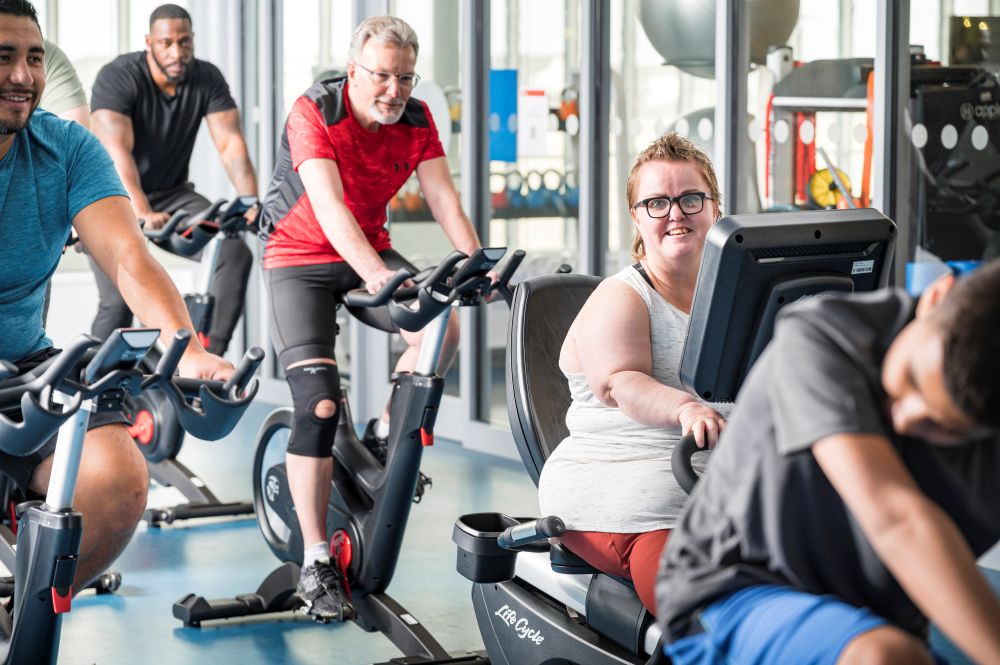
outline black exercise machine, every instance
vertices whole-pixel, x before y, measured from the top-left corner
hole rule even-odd
[[[388,305],[391,318],[400,329],[425,331],[415,372],[400,374],[394,381],[390,406],[391,424],[384,464],[357,437],[346,397],[342,398],[339,424],[333,451],[335,463],[327,525],[331,538],[331,561],[340,566],[356,614],[352,620],[367,632],[383,632],[405,655],[405,663],[483,663],[478,653],[449,654],[415,617],[385,592],[393,576],[419,476],[420,463],[424,447],[432,445],[434,425],[443,389],[443,379],[435,374],[452,306],[480,306],[496,291],[510,299],[509,281],[525,254],[515,251],[492,288],[487,273],[504,257],[504,247],[477,250],[470,258],[456,251],[435,268],[415,277],[416,287],[399,288],[411,274],[402,270],[376,295],[355,290],[343,299],[348,308]],[[254,469],[254,495],[258,523],[273,553],[285,563],[270,574],[255,593],[210,601],[191,593],[174,604],[173,614],[187,626],[198,626],[204,621],[292,610],[298,606],[293,594],[298,580],[303,544],[288,485],[284,462],[292,421],[291,409],[280,409],[265,422],[258,438]],[[415,309],[401,302],[416,300]]]
[[[159,392],[148,392],[138,396],[130,403],[133,422],[129,432],[148,461],[150,477],[160,485],[175,488],[187,499],[186,503],[170,507],[149,507],[142,518],[154,528],[178,520],[206,517],[250,515],[254,512],[250,502],[221,502],[199,476],[177,460],[186,434],[175,417],[171,403]],[[174,213],[162,228],[156,230],[144,229],[145,236],[162,249],[187,258],[200,259],[200,270],[195,292],[184,295],[184,299],[195,330],[203,345],[207,347],[215,302],[210,292],[223,240],[240,236],[247,229],[244,213],[258,203],[255,196],[238,197],[226,206],[225,200],[217,200],[207,209],[195,215],[183,209]],[[143,363],[149,371],[154,367],[159,354],[154,349]]]
[[[145,376],[138,364],[159,337],[158,329],[117,329],[103,345],[90,336],[81,336],[57,357],[18,377],[14,367],[0,361],[0,450],[17,457],[31,454],[59,431],[46,500],[22,503],[19,507],[16,553],[13,557],[14,587],[12,609],[0,608],[0,658],[6,665],[56,663],[62,616],[70,609],[83,526],[82,515],[71,508],[90,413],[120,408],[126,394],[137,395],[150,388],[165,393],[173,405],[184,428],[202,438],[215,440],[231,432],[257,391],[256,382],[241,396],[264,354],[259,348],[249,351],[233,378],[225,383],[172,377],[191,335],[181,330],[153,373]],[[0,549],[10,546],[0,539]]]
[[[719,221],[708,235],[681,365],[681,378],[687,388],[708,400],[731,401],[750,366],[770,338],[775,314],[785,304],[829,290],[868,291],[887,284],[896,227],[876,211],[867,209],[732,216]],[[554,662],[579,665],[664,663],[660,630],[639,600],[630,582],[601,573],[560,544],[550,545],[547,539],[561,535],[566,527],[556,515],[533,521],[495,513],[466,514],[456,522],[452,538],[458,547],[457,571],[473,582],[472,601],[490,662],[497,664],[540,665]],[[546,459],[566,436],[565,415],[571,401],[567,385],[557,363],[568,327],[601,279],[582,275],[547,275],[522,281],[515,291],[508,334],[507,401],[512,432],[525,468],[536,485]],[[675,476],[683,465],[689,473],[677,477],[688,492],[696,481],[690,458],[697,449],[691,436],[683,438],[671,455]]]

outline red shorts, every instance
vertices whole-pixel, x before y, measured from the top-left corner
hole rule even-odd
[[[655,616],[656,605],[654,590],[661,555],[671,530],[664,529],[642,533],[620,533],[568,531],[561,538],[564,545],[575,554],[602,572],[616,576],[631,579],[642,603],[649,612]]]

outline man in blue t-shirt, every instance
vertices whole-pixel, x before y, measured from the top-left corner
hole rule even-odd
[[[0,0],[0,359],[15,363],[23,372],[56,353],[42,326],[43,295],[73,226],[102,270],[114,281],[129,304],[146,324],[161,329],[166,342],[178,328],[192,328],[183,301],[161,266],[150,256],[112,162],[97,139],[81,126],[36,108],[44,88],[44,46],[34,7],[26,0]],[[145,507],[148,479],[145,461],[127,433],[121,414],[99,414],[92,418],[81,463],[74,502],[86,524],[73,588],[79,589],[108,566],[126,545]],[[0,453],[0,472],[14,480],[23,492],[46,493],[52,465],[53,439],[30,457],[15,457]],[[234,373],[231,364],[206,352],[195,338],[181,360],[180,371],[187,376],[224,380]]]

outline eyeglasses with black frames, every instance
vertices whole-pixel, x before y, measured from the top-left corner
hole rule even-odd
[[[637,202],[632,206],[633,210],[644,206],[648,215],[653,218],[662,218],[668,216],[673,204],[676,203],[684,215],[693,215],[702,212],[705,200],[715,200],[705,192],[688,192],[675,197],[663,196],[647,198]]]
[[[354,64],[367,72],[372,81],[376,84],[382,87],[388,87],[391,83],[393,79],[397,80],[400,88],[403,89],[411,90],[419,83],[420,77],[417,73],[395,74],[387,72],[376,72],[355,61]]]

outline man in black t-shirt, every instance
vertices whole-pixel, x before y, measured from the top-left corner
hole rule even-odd
[[[194,213],[208,207],[211,201],[195,191],[188,179],[188,166],[203,117],[232,183],[240,195],[257,195],[256,177],[241,129],[239,113],[220,70],[210,63],[193,57],[193,33],[189,12],[175,5],[163,5],[152,12],[146,51],[124,54],[102,68],[95,82],[91,102],[93,131],[108,151],[129,194],[135,214],[153,229],[162,227],[172,213],[182,208]],[[242,309],[253,256],[240,238],[224,240],[212,289],[216,304],[207,346],[213,353],[224,354]],[[92,263],[100,294],[99,310],[92,327],[93,335],[103,339],[115,328],[130,325],[132,314],[109,279]],[[255,210],[247,216],[252,221]]]
[[[935,283],[917,305],[901,290],[818,298],[787,307],[778,317],[773,339],[748,376],[726,430],[665,551],[657,593],[659,616],[667,636],[667,652],[675,663],[811,663],[866,662],[933,663],[925,638],[928,618],[975,661],[1000,663],[1000,602],[976,567],[976,559],[1000,538],[1000,328],[1000,262],[992,262],[956,283],[952,276]]]

